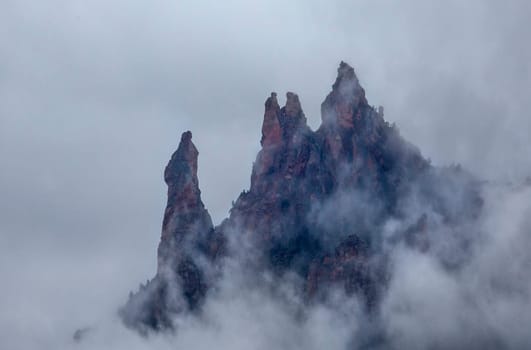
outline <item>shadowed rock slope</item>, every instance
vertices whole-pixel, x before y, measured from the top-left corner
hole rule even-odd
[[[280,107],[275,92],[266,100],[261,143],[262,147],[253,165],[250,190],[242,192],[235,202],[227,219],[215,228],[201,198],[197,175],[197,151],[190,132],[184,132],[179,146],[165,169],[164,177],[168,187],[168,199],[158,251],[158,267],[156,276],[132,295],[120,312],[125,324],[141,331],[173,328],[172,316],[185,312],[197,312],[210,293],[215,293],[215,286],[223,272],[225,258],[237,256],[247,268],[259,272],[266,271],[279,278],[288,273],[298,277],[297,289],[307,302],[317,302],[326,298],[329,285],[338,287],[347,294],[360,298],[369,311],[376,310],[388,282],[387,255],[394,245],[405,244],[421,251],[431,250],[429,230],[443,224],[458,231],[461,223],[476,218],[482,207],[477,181],[459,167],[438,168],[431,166],[418,149],[404,140],[395,127],[388,124],[383,117],[383,109],[370,106],[352,67],[341,61],[336,80],[321,106],[322,125],[315,132],[308,128],[298,95],[287,92],[285,107]],[[441,251],[441,260],[450,268],[459,264]],[[461,247],[466,247],[466,235],[457,236]],[[389,222],[401,222],[394,230],[389,230]],[[242,254],[241,249],[249,249],[249,254]],[[243,241],[248,244],[234,244]]]

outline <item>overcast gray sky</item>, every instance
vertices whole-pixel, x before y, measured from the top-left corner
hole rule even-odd
[[[257,1],[154,0],[150,1],[3,0],[0,4],[0,272],[4,286],[0,291],[0,339],[29,332],[47,340],[66,319],[72,326],[116,306],[136,284],[154,273],[166,189],[162,179],[163,167],[176,148],[182,132],[189,129],[200,152],[199,177],[205,203],[217,223],[226,215],[232,200],[249,185],[250,170],[259,145],[263,103],[272,90],[283,96],[287,90],[298,93],[310,125],[316,129],[320,122],[319,107],[334,80],[338,63],[343,59],[354,66],[371,104],[385,106],[385,119],[396,123],[404,136],[415,144],[437,165],[459,162],[484,179],[517,179],[530,175],[531,92],[531,2],[526,0],[410,1],[337,0]],[[76,307],[81,303],[99,305],[80,313]],[[52,312],[57,316],[51,321],[45,317]]]

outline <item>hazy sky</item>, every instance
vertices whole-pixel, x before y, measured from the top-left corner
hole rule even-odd
[[[318,128],[320,105],[334,80],[338,63],[343,59],[354,66],[371,104],[385,106],[385,120],[396,123],[404,137],[416,144],[436,165],[458,162],[485,179],[520,179],[530,174],[531,93],[531,2],[525,0],[365,1],[327,0],[283,1],[121,0],[111,1],[50,0],[46,1],[4,0],[0,4],[0,276],[0,339],[28,338],[22,347],[53,343],[53,337],[88,323],[125,300],[128,291],[155,272],[155,257],[165,200],[162,170],[185,130],[193,130],[193,139],[200,152],[199,176],[204,201],[217,224],[226,214],[233,199],[249,185],[250,172],[259,144],[264,101],[271,91],[298,93],[311,127]]]

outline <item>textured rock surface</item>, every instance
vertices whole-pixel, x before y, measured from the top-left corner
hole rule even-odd
[[[209,270],[204,268],[217,257],[224,244],[223,240],[214,230],[211,218],[202,201],[197,174],[198,152],[192,141],[192,134],[188,130],[182,136],[179,146],[166,167],[164,174],[165,181],[168,186],[168,199],[163,221],[161,239],[158,249],[158,264],[157,273],[154,279],[141,286],[138,293],[130,295],[128,303],[120,312],[126,324],[144,331],[150,328],[155,329],[172,328],[170,314],[198,308],[205,296],[208,286]]]
[[[229,218],[215,229],[201,199],[197,176],[197,150],[191,140],[191,132],[184,133],[178,149],[173,155],[165,171],[165,180],[168,185],[168,197],[158,254],[158,269],[156,277],[132,296],[120,312],[126,324],[142,330],[172,327],[171,314],[199,309],[223,268],[223,258],[232,249],[245,249],[226,243],[244,238],[250,242],[253,249],[251,266],[270,271],[279,277],[288,272],[298,275],[303,282],[301,293],[309,300],[325,299],[329,285],[338,286],[348,294],[359,296],[370,309],[376,306],[386,287],[386,247],[403,242],[422,251],[431,249],[427,229],[441,221],[458,224],[462,218],[477,216],[482,205],[474,179],[458,168],[439,169],[432,167],[416,148],[402,139],[397,130],[383,120],[383,108],[376,109],[369,105],[352,67],[341,61],[336,81],[321,106],[322,124],[316,132],[308,128],[298,95],[287,92],[285,106],[280,108],[275,92],[266,100],[260,151],[253,166],[250,189],[241,193],[234,204]],[[386,238],[384,224],[394,218],[409,222],[409,226],[394,233],[390,239]],[[426,212],[413,217],[409,210],[413,199],[425,207]],[[453,196],[449,197],[440,188],[451,188]]]

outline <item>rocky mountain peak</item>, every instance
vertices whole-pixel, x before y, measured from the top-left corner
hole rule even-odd
[[[473,219],[481,208],[481,202],[474,180],[463,171],[435,168],[383,118],[383,108],[377,111],[369,105],[353,68],[344,62],[340,63],[336,80],[322,104],[322,124],[316,132],[308,128],[298,95],[292,92],[286,93],[286,104],[281,109],[275,92],[266,99],[262,130],[261,149],[253,165],[250,189],[242,192],[233,203],[229,217],[215,228],[201,199],[197,174],[198,151],[192,142],[191,132],[183,133],[179,146],[166,167],[164,177],[168,187],[168,196],[158,253],[158,271],[154,278],[137,293],[133,294],[122,310],[122,316],[126,324],[139,330],[173,328],[172,316],[197,310],[211,293],[215,294],[219,276],[223,274],[226,257],[230,257],[252,276],[264,271],[279,279],[285,274],[296,277],[298,292],[308,300],[326,300],[330,288],[339,288],[348,295],[357,296],[369,310],[375,310],[385,292],[387,277],[387,247],[404,243],[422,251],[430,250],[430,241],[426,231],[438,222],[457,224],[464,217]],[[386,223],[398,221],[405,223],[395,229],[390,240]],[[412,201],[423,210],[410,212],[407,207]],[[448,190],[460,196],[447,196]]]
[[[345,62],[341,62],[337,70],[338,74],[330,92],[321,106],[322,121],[324,125],[338,126],[344,128],[354,128],[357,121],[359,121],[361,112],[364,107],[368,107],[364,89],[361,86],[353,68]]]

